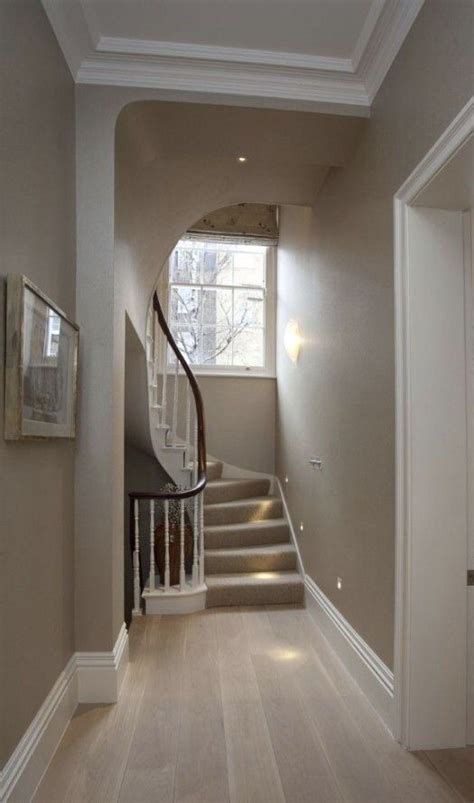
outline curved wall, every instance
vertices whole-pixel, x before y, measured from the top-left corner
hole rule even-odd
[[[130,103],[160,98],[157,91],[87,86],[77,86],[77,171],[78,235],[77,318],[83,330],[81,364],[88,381],[81,398],[82,427],[77,446],[76,477],[76,572],[79,591],[76,595],[76,649],[87,651],[112,649],[123,619],[123,582],[124,384],[125,316],[126,312],[140,337],[144,339],[148,305],[158,272],[183,231],[209,210],[239,202],[311,204],[332,162],[342,164],[366,121],[320,115],[278,112],[278,121],[283,136],[273,136],[274,112],[270,110],[234,109],[193,104],[154,103],[153,125],[144,125],[139,103],[124,109]],[[260,146],[254,162],[242,167],[224,146],[235,134],[240,114],[242,133],[252,123],[252,138]],[[173,131],[182,119],[181,134],[192,110],[193,126],[179,140],[183,145],[179,154],[173,148]],[[205,147],[210,112],[215,121],[215,134]],[[167,128],[166,119],[171,114],[172,126]],[[292,135],[299,148],[292,148]]]

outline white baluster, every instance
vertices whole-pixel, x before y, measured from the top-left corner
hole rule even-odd
[[[167,388],[168,366],[168,346],[166,338],[164,337],[164,344],[163,352],[164,350],[163,363],[163,371],[162,394],[162,404],[161,419],[161,423],[164,427],[166,425],[167,411]]]
[[[134,499],[134,542],[133,563],[134,585],[134,607],[132,613],[136,616],[141,615],[140,596],[140,571],[139,520],[139,499]]]
[[[176,358],[175,370],[174,377],[174,389],[173,402],[172,425],[172,432],[173,444],[176,444],[177,440],[177,432],[178,410],[179,382],[179,361],[177,357]]]
[[[194,505],[193,540],[193,567],[192,578],[194,587],[198,585],[199,581],[199,550],[200,546],[199,531],[199,495],[195,495],[193,501]],[[196,484],[198,475],[197,450],[198,428],[197,418],[196,420],[194,429],[195,439],[193,466],[193,484]]]
[[[169,546],[169,501],[170,500],[166,499],[164,505],[165,527],[165,557],[164,580],[164,585],[165,591],[168,591],[170,587],[170,569]]]
[[[184,591],[186,582],[185,571],[185,503],[183,498],[180,501],[180,590]]]
[[[149,587],[151,591],[155,589],[155,554],[154,550],[155,546],[155,502],[152,498],[150,501],[150,570]]]
[[[203,584],[205,575],[204,572],[204,492],[199,493],[199,526],[200,548],[200,558],[199,562],[200,574],[200,584]]]
[[[194,484],[196,484],[198,476],[198,429],[197,412],[196,414],[195,429],[194,433],[195,439],[194,447],[194,451],[193,470]]]
[[[190,435],[191,431],[191,385],[188,379],[186,382],[187,391],[186,402],[186,435],[185,439],[187,448],[189,449],[191,445]]]
[[[199,495],[195,495],[193,499],[194,525],[193,523],[193,555],[192,578],[192,584],[195,589],[199,582]]]

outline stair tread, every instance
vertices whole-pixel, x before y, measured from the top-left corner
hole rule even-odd
[[[240,522],[224,524],[210,525],[205,525],[204,530],[205,533],[213,533],[223,531],[244,531],[252,529],[260,529],[284,527],[288,527],[287,521],[283,518],[276,518],[272,519],[266,519],[249,522]]]
[[[228,547],[209,549],[205,549],[205,555],[209,557],[219,556],[244,556],[269,555],[291,553],[295,553],[295,548],[292,543],[281,543],[266,545],[260,545],[244,547]]]
[[[245,478],[220,478],[213,480],[209,480],[206,487],[226,487],[234,485],[248,486],[249,485],[269,483],[269,480],[265,478],[257,478],[253,479]]]
[[[281,502],[278,496],[265,495],[265,496],[243,498],[236,500],[231,500],[223,502],[212,503],[204,505],[204,510],[225,507],[231,507],[233,508],[246,505],[254,505],[261,504],[265,502]]]
[[[206,583],[208,588],[215,587],[235,586],[290,585],[303,585],[303,581],[301,575],[297,572],[291,571],[262,572],[217,574],[206,576]]]

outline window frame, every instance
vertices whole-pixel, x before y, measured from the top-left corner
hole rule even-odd
[[[275,351],[276,329],[276,268],[277,250],[276,246],[246,240],[241,244],[250,245],[261,245],[265,250],[265,285],[263,289],[264,295],[263,333],[264,343],[264,366],[212,365],[189,363],[193,373],[198,376],[212,376],[276,378]],[[175,286],[208,288],[206,287],[221,288],[246,289],[246,285],[208,285],[204,283],[171,282],[171,261],[177,246],[175,246],[166,264],[166,288],[166,314],[171,331],[173,332],[172,323],[169,317],[171,290]],[[212,238],[206,239],[204,236],[200,242],[212,242]],[[256,285],[247,289],[257,289]],[[233,245],[227,242],[222,245]],[[239,244],[236,238],[235,246]]]

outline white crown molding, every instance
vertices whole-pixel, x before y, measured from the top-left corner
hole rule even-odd
[[[0,774],[0,801],[15,800],[30,800],[41,780],[73,715],[79,702],[105,703],[116,702],[124,672],[128,662],[128,636],[125,624],[123,624],[112,652],[74,653],[58,678]]]
[[[83,62],[76,76],[77,83],[141,87],[223,95],[227,97],[238,96],[302,101],[306,102],[344,104],[351,106],[367,107],[367,95],[361,82],[354,76],[337,73],[329,75],[315,72],[277,67],[258,68],[242,64],[234,66],[221,63],[218,67],[214,64],[201,62],[196,64],[188,60],[162,59],[155,63],[145,59],[128,61],[109,59],[90,59]]]
[[[288,68],[297,68],[311,70],[320,70],[332,72],[352,72],[352,63],[351,59],[324,57],[314,55],[272,51],[197,44],[135,39],[116,37],[101,37],[96,48],[98,53],[124,54],[142,57],[170,58],[184,60],[225,62],[229,64],[264,65]]]
[[[390,730],[393,728],[394,676],[392,672],[332,603],[307,573],[305,577],[306,599],[310,613],[356,682],[372,704]]]
[[[42,0],[76,83],[144,88],[214,97],[221,102],[232,102],[232,98],[247,98],[258,103],[294,103],[298,107],[320,109],[324,104],[337,113],[356,113],[367,114],[373,99],[422,5],[425,0],[374,0],[368,14],[351,58],[337,58],[306,54],[105,36],[100,34],[99,21],[91,7],[76,3],[59,3],[55,0]]]
[[[364,85],[370,105],[371,104],[397,55],[408,33],[423,5],[425,0],[386,0],[381,13],[363,52],[359,56],[357,67],[357,73]]]
[[[363,55],[366,50],[373,35],[375,27],[383,11],[387,4],[387,0],[373,0],[372,4],[352,54],[351,60],[351,68],[354,73],[358,72],[359,65]]]

